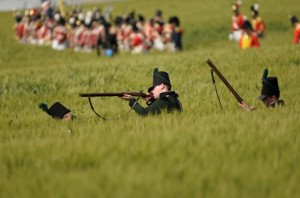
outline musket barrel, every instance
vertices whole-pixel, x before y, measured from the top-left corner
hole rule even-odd
[[[209,58],[206,62],[208,63],[208,64],[212,69],[219,77],[227,87],[230,91],[235,97],[238,101],[240,103],[242,103],[244,101],[234,89],[229,83],[226,79],[222,74],[210,60]]]
[[[140,92],[116,92],[114,93],[80,93],[79,96],[82,97],[112,97],[116,96],[120,97],[124,95],[124,94],[133,95],[131,96],[147,97],[148,95],[144,93]]]

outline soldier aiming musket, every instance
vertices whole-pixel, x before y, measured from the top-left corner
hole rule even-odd
[[[178,98],[178,94],[171,90],[171,84],[169,76],[167,72],[160,71],[155,67],[153,75],[153,84],[148,90],[148,94],[140,92],[129,92],[107,93],[94,93],[78,94],[82,97],[88,97],[92,109],[99,117],[103,117],[96,113],[91,102],[91,97],[112,97],[117,96],[127,101],[129,101],[129,105],[138,115],[143,116],[151,114],[158,114],[164,111],[170,112],[177,111],[182,111],[181,103]],[[146,107],[141,106],[137,99],[133,97],[140,97],[146,100],[148,106]]]

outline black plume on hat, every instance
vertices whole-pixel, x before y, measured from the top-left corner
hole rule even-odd
[[[70,110],[65,107],[65,106],[58,102],[57,102],[55,103],[49,108],[48,108],[47,104],[43,103],[41,103],[39,104],[39,108],[40,108],[54,118],[58,119],[62,119],[66,113],[72,112]]]
[[[268,71],[269,70],[265,69],[263,75],[262,82],[263,88],[262,86],[261,94],[258,98],[262,100],[269,96],[273,96],[274,94],[278,99],[280,95],[279,84],[278,86],[278,81],[277,77],[267,77],[268,73]]]
[[[41,108],[43,112],[44,111],[48,113],[48,108],[47,104],[43,103],[40,103],[39,106],[40,110]]]
[[[169,86],[170,88],[172,87],[171,84],[170,79],[168,73],[163,71],[159,71],[158,68],[155,68],[153,74],[153,86],[148,89],[148,92],[151,92],[155,86],[163,84]]]

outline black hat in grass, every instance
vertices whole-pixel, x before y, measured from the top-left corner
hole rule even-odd
[[[263,87],[262,86],[261,94],[258,98],[262,100],[264,100],[266,97],[271,96],[275,95],[278,99],[280,95],[280,92],[277,77],[267,77],[268,74],[268,70],[266,69],[265,68],[262,79],[262,83]]]
[[[169,86],[171,89],[171,84],[168,73],[163,71],[159,71],[158,68],[155,68],[153,74],[153,86],[148,89],[149,94],[154,88],[156,86],[163,84]]]
[[[64,115],[72,111],[68,110],[65,106],[58,102],[57,102],[55,103],[49,108],[48,108],[47,104],[43,103],[42,103],[38,106],[44,111],[54,118],[57,119],[63,119]]]

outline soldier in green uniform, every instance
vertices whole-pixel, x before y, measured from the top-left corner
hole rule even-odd
[[[284,101],[280,99],[279,100],[280,94],[280,92],[277,77],[264,77],[262,80],[263,88],[262,86],[261,94],[258,98],[264,103],[266,107],[274,107],[284,105]]]
[[[172,86],[169,77],[168,73],[163,71],[159,71],[156,67],[154,70],[153,77],[153,86],[148,89],[149,94],[149,98],[146,99],[148,107],[142,107],[137,100],[130,95],[125,94],[121,98],[127,101],[129,101],[129,106],[133,109],[134,109],[137,114],[143,116],[150,114],[158,114],[162,112],[163,111],[169,112],[178,111],[182,111],[182,107],[181,103],[178,98],[178,94],[174,91],[170,91]]]
[[[266,107],[271,107],[282,106],[284,105],[284,101],[280,99],[279,100],[280,95],[279,84],[278,86],[278,81],[277,77],[267,77],[268,73],[268,71],[269,70],[265,69],[263,74],[262,81],[262,86],[261,95],[257,98],[259,99],[263,102]],[[256,107],[252,106],[250,107],[244,103],[240,104],[240,105],[243,109],[247,111],[256,109]]]

